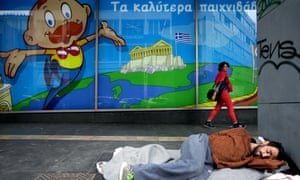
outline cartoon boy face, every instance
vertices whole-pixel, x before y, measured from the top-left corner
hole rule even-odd
[[[24,39],[27,44],[32,45],[36,45],[42,48],[50,48],[69,47],[72,43],[80,38],[84,32],[86,27],[91,10],[89,6],[85,4],[80,4],[75,0],[59,0],[55,1],[51,0],[39,0],[33,7],[29,18],[28,23],[27,29],[24,34]]]

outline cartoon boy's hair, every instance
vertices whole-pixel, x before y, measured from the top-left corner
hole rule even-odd
[[[43,4],[47,2],[47,0],[38,0],[37,5],[37,9],[39,9]]]

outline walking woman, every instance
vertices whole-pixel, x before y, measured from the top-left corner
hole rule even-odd
[[[238,121],[235,113],[233,104],[229,93],[233,91],[232,85],[229,79],[228,73],[227,72],[229,67],[230,67],[229,63],[224,61],[224,62],[219,63],[218,68],[219,72],[216,77],[215,79],[214,86],[216,90],[212,98],[212,100],[216,100],[217,102],[216,106],[215,107],[211,112],[209,116],[207,121],[204,124],[204,126],[209,128],[213,128],[215,127],[212,123],[213,120],[217,114],[221,109],[224,103],[227,107],[229,116],[234,128],[241,127],[245,127],[245,125]]]

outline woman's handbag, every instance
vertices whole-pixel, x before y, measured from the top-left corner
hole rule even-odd
[[[209,89],[207,93],[206,97],[210,100],[214,101],[216,99],[213,100],[212,97],[214,95],[215,91],[215,89]]]

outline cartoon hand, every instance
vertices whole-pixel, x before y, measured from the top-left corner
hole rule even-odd
[[[116,46],[125,46],[126,44],[125,40],[121,37],[117,35],[115,31],[109,27],[108,28],[108,23],[106,21],[102,21],[101,24],[102,24],[102,28],[99,31],[99,36],[102,36],[112,40]]]
[[[7,55],[7,59],[5,65],[5,73],[8,77],[13,78],[16,74],[17,70],[24,60],[26,56],[26,52],[22,51],[18,50],[20,49],[15,49],[6,54]]]

